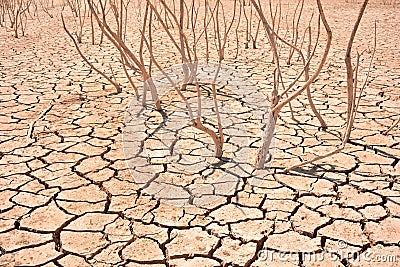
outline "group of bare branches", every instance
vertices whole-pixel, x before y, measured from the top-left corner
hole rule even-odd
[[[53,15],[51,11],[54,7],[54,0],[0,0],[0,27],[3,27],[13,32],[13,34],[17,39],[21,36],[25,36],[28,23],[29,20],[32,20],[38,16],[39,9],[44,12],[53,18]]]
[[[184,63],[187,79],[185,84],[177,85],[170,79],[171,86],[185,103],[192,126],[208,134],[215,143],[215,156],[220,158],[223,154],[224,133],[218,109],[216,84],[212,84],[212,94],[217,124],[216,131],[204,125],[201,110],[201,88],[198,82],[191,78],[196,71],[196,62],[224,62],[227,52],[237,58],[241,44],[246,49],[261,47],[270,51],[272,60],[266,64],[274,64],[273,81],[270,98],[271,116],[265,123],[262,144],[255,164],[255,168],[262,168],[269,159],[269,152],[276,124],[280,113],[285,106],[289,106],[294,120],[296,119],[291,107],[291,102],[306,92],[312,115],[317,118],[322,128],[327,128],[326,123],[314,104],[311,87],[320,74],[326,63],[332,42],[332,31],[320,0],[316,0],[317,13],[307,18],[303,17],[304,0],[299,0],[290,15],[283,16],[281,2],[263,4],[256,0],[235,0],[231,1],[213,0],[147,0],[143,1],[109,0],[66,0],[76,23],[75,31],[68,29],[63,15],[62,20],[65,30],[73,42],[78,52],[87,64],[111,83],[119,93],[123,90],[110,65],[111,75],[96,67],[81,50],[82,36],[86,18],[89,18],[88,28],[91,33],[91,43],[95,45],[95,31],[101,34],[97,43],[101,44],[104,37],[117,51],[118,59],[127,79],[145,106],[149,91],[156,110],[163,110],[156,87],[150,78],[154,69],[163,72],[164,59],[156,56],[155,32],[166,42],[174,58],[179,58],[180,63]],[[346,51],[345,64],[347,72],[347,114],[346,125],[342,138],[342,145],[326,154],[285,169],[287,171],[330,156],[343,150],[350,137],[360,101],[368,79],[360,87],[358,73],[360,62],[360,53],[353,59],[352,48],[358,28],[369,0],[364,0],[353,28]],[[197,115],[182,92],[189,84],[194,85],[198,93]],[[289,79],[284,75],[288,65],[296,68],[298,75],[294,78]],[[136,19],[136,37],[128,36],[128,30],[134,30],[129,27],[132,18]],[[144,84],[143,91],[140,92],[132,76],[139,76]],[[261,33],[265,36],[262,46],[256,45]],[[316,54],[322,39],[324,43],[320,56]],[[236,43],[234,47],[228,43]]]
[[[28,18],[33,1],[34,0],[0,0],[0,27],[8,27],[13,30],[15,38],[17,38],[21,35],[24,37]]]
[[[257,156],[256,168],[262,168],[270,158],[269,152],[279,114],[285,106],[289,107],[292,119],[296,121],[296,117],[292,109],[291,103],[302,94],[306,94],[311,113],[318,119],[321,128],[328,128],[327,124],[313,102],[312,87],[326,64],[331,46],[333,34],[320,0],[316,0],[315,14],[304,16],[304,0],[299,0],[284,14],[281,1],[237,0],[66,0],[62,2],[62,12],[61,17],[64,29],[72,41],[79,54],[88,65],[116,88],[117,93],[122,92],[122,86],[112,66],[108,65],[107,70],[95,63],[82,47],[85,42],[95,46],[105,43],[116,51],[113,57],[119,61],[119,70],[123,73],[143,105],[147,103],[148,93],[157,111],[163,109],[156,87],[150,77],[155,70],[162,72],[169,62],[168,58],[159,56],[159,46],[169,52],[169,57],[175,59],[175,63],[183,63],[186,80],[184,84],[176,84],[165,74],[173,89],[186,105],[191,125],[209,135],[215,144],[215,157],[222,158],[225,139],[217,101],[218,89],[216,84],[211,84],[211,92],[217,124],[214,129],[206,125],[201,110],[202,87],[194,77],[197,70],[197,62],[212,62],[223,63],[227,56],[235,60],[243,49],[263,49],[269,51],[272,58],[266,58],[264,63],[274,66],[272,75],[265,73],[266,78],[272,76],[273,80],[268,103],[271,109],[271,116],[264,124],[262,145]],[[344,63],[347,73],[347,112],[346,125],[342,138],[342,145],[328,153],[288,168],[284,171],[289,171],[296,168],[330,156],[343,150],[350,137],[360,101],[367,83],[368,77],[359,86],[360,53],[353,57],[352,48],[358,28],[369,0],[363,0],[348,43]],[[54,7],[54,3],[47,0],[0,0],[0,25],[13,29],[15,36],[24,35],[28,16],[37,13],[37,5],[52,18],[50,7]],[[197,106],[193,107],[183,93],[189,84],[197,90]],[[285,74],[291,68],[297,72],[295,77]],[[143,89],[139,89],[136,84],[139,79],[144,83]]]

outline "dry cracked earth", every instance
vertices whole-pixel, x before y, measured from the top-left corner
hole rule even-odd
[[[356,40],[358,48],[371,50],[374,24],[377,20],[377,48],[370,79],[360,106],[350,143],[343,152],[317,163],[285,174],[278,173],[283,168],[331,150],[340,143],[347,108],[343,57],[347,38],[357,14],[357,5],[343,1],[331,1],[324,5],[335,36],[328,64],[313,87],[316,105],[328,123],[326,132],[319,128],[316,119],[311,116],[305,95],[291,103],[298,122],[291,119],[289,109],[283,109],[276,128],[274,158],[267,170],[261,171],[262,181],[255,184],[246,182],[246,177],[239,177],[233,191],[215,193],[218,197],[202,205],[180,207],[151,196],[137,184],[125,159],[123,135],[126,110],[133,97],[133,90],[126,85],[120,95],[80,59],[62,28],[57,8],[53,9],[54,19],[41,12],[38,19],[29,21],[27,36],[15,39],[10,31],[0,28],[0,256],[0,266],[304,266],[398,266],[400,259],[400,131],[398,126],[387,135],[383,134],[400,116],[400,77],[399,40],[400,8],[374,1],[368,7]],[[243,49],[237,60],[227,61],[253,80],[263,93],[269,94],[271,71],[272,67],[262,49]],[[204,145],[199,138],[181,139],[186,155],[199,156],[195,150]],[[254,148],[260,140],[250,135],[253,140],[231,145],[233,155],[245,147]],[[206,183],[200,175],[184,173],[181,183]],[[110,48],[87,45],[87,49],[112,53]],[[187,130],[187,137],[194,133]]]

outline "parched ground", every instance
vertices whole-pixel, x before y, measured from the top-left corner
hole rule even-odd
[[[280,169],[332,150],[340,141],[347,109],[343,58],[347,40],[358,11],[356,4],[342,1],[330,1],[324,5],[334,34],[333,46],[329,55],[329,62],[313,87],[316,105],[326,120],[329,128],[324,132],[310,113],[305,95],[291,103],[298,122],[292,121],[288,107],[281,114],[277,127],[274,155],[270,168],[262,173],[263,181],[252,186],[240,180],[232,195],[221,194],[216,202],[197,207],[180,207],[169,205],[150,196],[138,186],[125,161],[122,137],[126,109],[133,97],[133,90],[126,85],[121,94],[114,94],[114,89],[84,64],[62,28],[57,9],[51,11],[56,15],[52,19],[44,13],[28,23],[28,36],[16,39],[4,27],[0,30],[0,266],[280,266],[398,266],[400,261],[400,131],[398,126],[388,135],[382,134],[400,117],[400,7],[373,1],[368,7],[354,45],[360,52],[365,49],[364,74],[372,48],[374,23],[377,22],[377,49],[369,83],[361,102],[351,141],[343,152],[312,166],[284,174],[279,173]],[[242,49],[237,60],[226,59],[226,65],[235,66],[249,77],[268,95],[270,82],[265,76],[271,77],[271,55],[260,49]],[[87,45],[84,49],[113,53],[110,49]]]

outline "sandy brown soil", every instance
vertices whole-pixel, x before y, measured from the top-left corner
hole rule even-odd
[[[289,174],[280,174],[276,171],[330,150],[339,143],[346,115],[344,52],[358,9],[356,4],[338,0],[325,3],[326,14],[335,36],[327,65],[313,87],[316,105],[328,123],[328,131],[322,131],[310,113],[305,95],[291,103],[299,123],[291,120],[289,109],[285,107],[277,124],[275,156],[269,170],[265,170],[263,183],[251,187],[241,182],[233,195],[224,196],[204,207],[175,207],[153,198],[140,189],[125,162],[122,138],[126,108],[133,96],[133,91],[123,79],[123,73],[117,69],[117,75],[124,83],[123,93],[118,93],[82,61],[62,28],[58,8],[52,9],[54,19],[40,11],[39,18],[29,21],[27,36],[16,39],[4,27],[0,30],[0,266],[280,266],[398,266],[400,261],[400,131],[398,126],[387,135],[381,134],[400,117],[400,6],[385,5],[373,0],[368,7],[356,38],[355,49],[367,50],[361,74],[365,74],[373,42],[375,19],[377,23],[377,47],[369,84],[362,99],[350,143],[344,151],[313,166],[294,171]],[[241,49],[237,60],[227,57],[225,64],[234,66],[250,76],[267,96],[270,92],[271,56],[263,48],[261,36],[259,49]],[[110,57],[115,51],[106,45],[102,47],[83,44],[84,51],[96,56],[102,62],[118,63]],[[359,258],[345,257],[348,252],[359,253]],[[309,258],[304,252],[315,254],[322,261]],[[174,60],[173,55],[166,54],[164,61]],[[390,256],[398,262],[381,262]],[[90,42],[86,33],[84,43]]]

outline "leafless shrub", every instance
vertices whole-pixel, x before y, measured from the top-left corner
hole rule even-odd
[[[134,50],[132,45],[128,43],[125,37],[127,21],[127,6],[129,2],[119,1],[108,1],[110,8],[106,9],[107,1],[100,1],[96,2],[89,0],[88,3],[90,14],[99,27],[102,33],[120,53],[120,62],[127,78],[138,95],[139,93],[129,73],[128,69],[140,75],[145,84],[141,103],[146,104],[147,91],[150,91],[157,110],[162,109],[156,88],[150,79],[153,65],[162,71],[162,67],[154,56],[153,47],[153,38],[154,22],[158,23],[171,43],[177,50],[181,57],[183,63],[193,63],[198,60],[197,44],[203,34],[207,36],[210,26],[214,26],[211,32],[214,34],[215,48],[218,52],[218,61],[222,61],[224,57],[224,51],[227,41],[228,35],[233,23],[233,18],[228,27],[224,10],[219,0],[215,2],[215,6],[211,7],[207,0],[205,0],[207,13],[204,20],[205,29],[197,37],[195,31],[199,6],[195,7],[193,0],[190,10],[185,1],[181,0],[176,8],[174,0],[171,7],[163,0],[158,1],[158,6],[151,0],[146,1],[145,9],[142,15],[142,25],[139,29],[141,37],[140,38],[138,51]],[[186,104],[193,126],[211,136],[216,146],[216,157],[222,157],[223,133],[216,100],[216,88],[212,87],[218,125],[218,134],[214,132],[203,124],[201,118],[201,106],[198,110],[198,117],[193,116],[194,112],[182,92],[187,85],[185,84],[180,88],[174,87],[178,94]],[[84,61],[116,87],[119,93],[121,89],[116,80],[109,77],[93,65],[82,52],[79,47],[79,43],[67,28],[63,19],[64,29],[73,41],[78,52]],[[190,46],[185,29],[191,28],[193,38]],[[79,16],[79,8],[75,5],[70,5],[73,12]],[[193,70],[188,69],[188,77]],[[196,88],[200,90],[199,84],[195,84]],[[220,23],[220,15],[224,21]],[[208,51],[206,60],[208,61]]]
[[[264,130],[263,143],[258,155],[256,164],[256,168],[263,168],[269,154],[269,148],[272,140],[276,122],[280,111],[286,105],[296,98],[308,88],[315,80],[319,75],[326,61],[332,41],[332,33],[326,18],[320,1],[317,0],[317,2],[320,18],[324,26],[327,36],[327,42],[322,56],[313,75],[301,85],[300,89],[296,90],[289,95],[288,94],[295,84],[299,82],[300,78],[307,69],[314,54],[314,52],[310,53],[308,61],[303,69],[294,81],[286,88],[282,76],[280,60],[277,47],[277,41],[280,41],[287,45],[291,48],[299,51],[296,46],[288,42],[275,33],[267,20],[265,15],[259,2],[252,0],[252,2],[263,23],[264,28],[268,36],[274,56],[276,67],[274,78],[274,87],[272,92],[271,101],[272,116],[268,122],[267,120]],[[282,87],[283,92],[279,92],[280,87]],[[284,94],[288,97],[283,98]],[[314,50],[315,52],[316,45],[315,44]]]
[[[41,10],[42,10],[51,18],[53,18],[54,17],[52,11],[51,13],[50,9],[54,8],[54,3],[52,0],[51,2],[48,0],[38,0],[39,4],[41,8]]]
[[[87,10],[87,6],[85,0],[66,0],[67,4],[74,16],[73,15],[74,19],[76,25],[74,34],[75,34],[78,43],[82,43],[83,28],[84,28],[86,18]]]
[[[62,23],[63,23],[63,27],[66,32],[73,42],[76,49],[77,49],[78,53],[87,64],[94,70],[99,74],[104,77],[107,81],[115,87],[117,91],[117,93],[120,93],[121,91],[121,87],[115,79],[116,78],[111,77],[111,78],[102,71],[95,67],[82,52],[79,46],[78,42],[72,34],[67,28],[65,23],[63,15],[61,15]]]
[[[345,149],[346,145],[350,138],[353,127],[357,114],[358,107],[364,90],[366,87],[373,58],[375,53],[376,47],[376,24],[375,27],[375,43],[373,53],[371,57],[371,61],[368,72],[367,76],[363,85],[358,89],[358,73],[360,61],[360,53],[357,53],[356,63],[353,67],[352,60],[352,48],[357,31],[369,0],[364,0],[364,1],[360,9],[359,14],[352,31],[348,44],[346,52],[345,62],[347,74],[347,103],[348,107],[347,114],[346,126],[345,130],[343,134],[342,143],[338,148],[324,155],[318,156],[312,159],[290,167],[285,169],[284,172],[287,172],[294,169],[305,165],[310,164],[316,161],[324,159],[340,152]]]
[[[308,28],[309,38],[307,52],[307,63],[305,63],[305,59],[300,49],[297,48],[295,42],[289,43],[281,38],[275,33],[274,33],[263,12],[261,5],[254,0],[252,2],[263,21],[264,26],[267,33],[273,50],[276,67],[274,87],[272,94],[272,110],[273,114],[270,119],[266,124],[265,131],[263,138],[263,144],[259,152],[256,168],[263,168],[264,163],[267,159],[269,149],[272,139],[272,135],[280,110],[301,94],[306,89],[308,97],[312,109],[320,121],[322,126],[327,126],[318,113],[313,105],[309,87],[319,75],[327,58],[331,44],[332,36],[332,32],[326,19],[320,0],[317,0],[317,4],[320,18],[327,34],[327,41],[324,52],[313,75],[310,76],[310,72],[309,65],[315,51],[311,52],[311,30]],[[304,162],[288,168],[284,170],[286,172],[302,166],[333,155],[343,150],[350,137],[353,126],[362,94],[366,86],[366,80],[362,87],[358,90],[358,71],[360,54],[357,55],[357,63],[353,70],[351,51],[355,36],[362,17],[369,0],[365,0],[362,6],[357,20],[352,32],[347,48],[345,61],[347,73],[348,106],[346,128],[343,136],[342,145],[337,149],[325,155],[317,157],[309,161]],[[281,67],[277,50],[276,41],[281,41],[290,47],[290,51],[294,51],[298,52],[303,62],[304,68],[300,74],[304,72],[306,80],[301,87],[293,92],[283,100],[282,96],[286,93],[288,93],[291,86],[294,82],[285,90],[282,80]],[[279,88],[281,85],[284,92],[279,94]],[[295,31],[293,38],[297,39]],[[368,81],[369,72],[366,79]],[[317,41],[319,36],[319,30],[318,32]],[[296,78],[295,82],[299,81]]]

